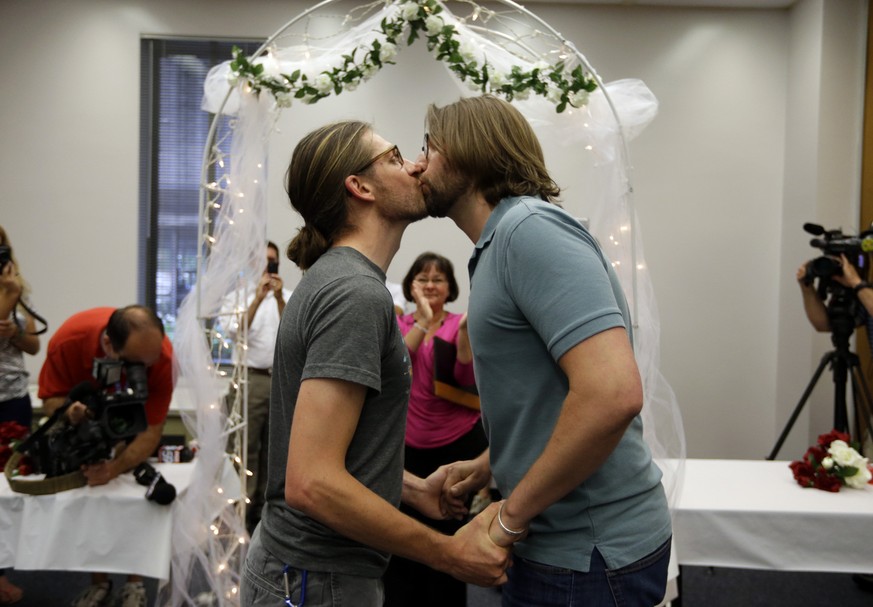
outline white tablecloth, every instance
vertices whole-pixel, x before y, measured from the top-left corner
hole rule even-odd
[[[112,573],[135,574],[165,580],[169,577],[172,535],[173,512],[180,502],[178,498],[167,507],[145,499],[146,488],[136,483],[133,475],[128,473],[120,476],[104,486],[80,488],[43,496],[36,496],[13,492],[9,487],[4,475],[0,475],[0,566],[28,570],[94,571]],[[153,464],[167,481],[175,486],[178,495],[183,493],[196,469],[195,463],[173,464]],[[233,490],[235,476],[231,465],[227,465],[221,485],[230,488],[228,495],[239,496],[239,489]]]
[[[687,459],[683,488],[675,518],[674,531],[675,547],[679,564],[777,570],[873,573],[873,485],[861,490],[846,488],[837,493],[802,488],[794,480],[787,461],[699,460]]]

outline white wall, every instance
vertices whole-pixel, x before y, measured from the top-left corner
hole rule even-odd
[[[768,453],[829,340],[814,334],[804,318],[793,274],[798,264],[816,254],[801,227],[806,220],[856,230],[866,9],[864,0],[802,0],[789,10],[744,10],[536,4],[529,7],[576,44],[606,81],[629,77],[643,79],[660,100],[660,116],[631,146],[637,205],[662,319],[662,369],[678,396],[685,419],[690,456],[760,458]],[[136,300],[137,176],[139,156],[139,40],[142,35],[265,37],[306,7],[305,3],[268,0],[258,2],[147,0],[4,0],[0,25],[0,81],[4,82],[0,121],[0,181],[3,185],[1,223],[9,232],[39,307],[54,328],[75,311],[97,305],[122,305]],[[418,46],[402,51],[398,61],[361,90],[294,111],[271,143],[271,194],[268,236],[284,245],[299,224],[284,199],[280,181],[293,146],[301,134],[334,117],[357,117],[375,122],[377,129],[409,155],[420,147],[424,106],[451,102],[459,96],[445,72]],[[427,220],[411,227],[388,275],[399,282],[412,259],[425,248],[442,252],[454,260],[463,291],[458,310],[466,300],[466,258],[471,246],[449,221]],[[831,423],[830,378],[826,377],[802,420],[780,456],[798,457],[813,435]],[[568,196],[585,186],[574,184],[571,164],[549,147],[548,158]],[[298,275],[286,262],[283,272],[292,286]],[[37,373],[42,356],[31,359],[29,368]]]

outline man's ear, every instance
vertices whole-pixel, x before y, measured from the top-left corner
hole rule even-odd
[[[105,330],[101,335],[101,346],[103,350],[104,354],[111,358],[115,355],[114,351],[112,347],[111,342]]]
[[[357,198],[367,200],[374,200],[374,194],[370,183],[366,180],[362,179],[357,175],[350,175],[345,178],[345,186],[349,194]]]

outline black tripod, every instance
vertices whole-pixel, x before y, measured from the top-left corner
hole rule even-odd
[[[767,459],[774,460],[807,401],[826,366],[830,365],[833,374],[834,388],[834,430],[849,433],[849,422],[846,398],[846,384],[851,371],[854,404],[855,426],[855,433],[851,435],[862,442],[861,418],[866,418],[866,432],[870,433],[873,420],[871,413],[871,395],[869,387],[861,370],[858,356],[849,350],[849,340],[854,330],[856,314],[854,312],[857,302],[849,289],[835,284],[835,289],[827,307],[827,311],[832,333],[832,339],[835,349],[825,354]]]

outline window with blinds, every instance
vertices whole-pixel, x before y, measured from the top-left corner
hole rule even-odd
[[[233,45],[241,47],[248,54],[255,53],[262,41],[144,38],[141,42],[140,204],[139,221],[138,280],[138,300],[155,309],[164,322],[168,335],[173,338],[178,307],[196,281],[200,173],[204,147],[213,116],[201,109],[204,79],[211,67],[231,58]],[[227,127],[225,118],[218,130],[224,131]]]

